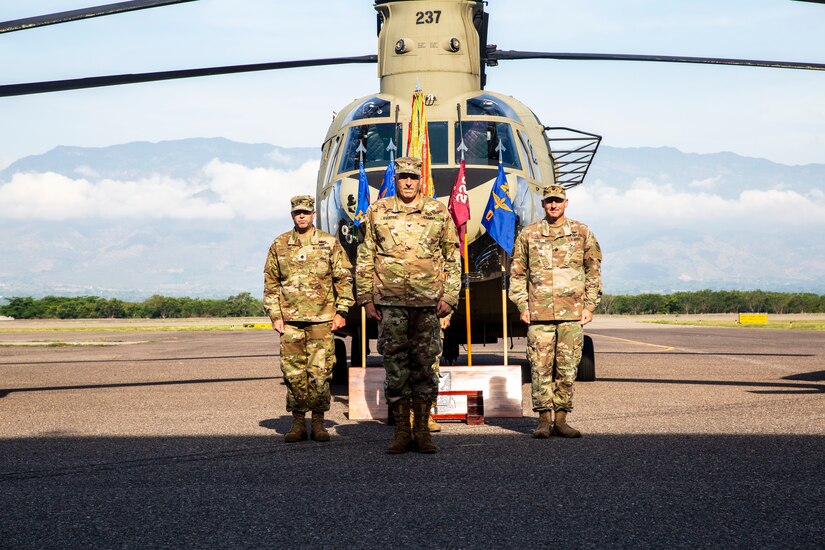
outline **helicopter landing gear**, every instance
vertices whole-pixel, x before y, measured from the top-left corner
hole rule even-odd
[[[595,381],[596,377],[595,370],[595,357],[593,341],[591,337],[585,335],[584,337],[581,361],[578,368],[576,381],[585,382],[590,382]]]
[[[445,332],[442,344],[443,348],[442,357],[446,365],[454,365],[459,355],[459,343],[454,332],[449,330]]]
[[[334,343],[334,347],[335,357],[333,366],[331,384],[347,384],[348,382],[347,356],[345,342],[339,338],[335,338]]]

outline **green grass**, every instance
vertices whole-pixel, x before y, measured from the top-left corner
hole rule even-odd
[[[689,326],[724,327],[748,329],[771,329],[794,330],[804,330],[825,331],[825,321],[821,320],[803,320],[781,321],[770,321],[766,324],[756,325],[742,325],[735,321],[723,321],[701,320],[691,321],[651,320],[646,322],[656,324],[678,325]]]
[[[242,323],[234,325],[175,325],[133,326],[129,325],[117,326],[85,326],[77,327],[65,326],[41,327],[19,328],[0,328],[0,333],[42,333],[65,332],[183,332],[218,331],[247,330],[262,330],[260,329],[246,329],[242,327]]]
[[[103,347],[107,344],[87,343],[78,344],[72,343],[54,341],[56,342],[43,342],[39,345],[34,345],[30,343],[0,343],[0,347],[23,347],[27,348],[50,347]]]

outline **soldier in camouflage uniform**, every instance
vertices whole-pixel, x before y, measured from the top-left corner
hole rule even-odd
[[[566,424],[566,416],[572,409],[573,386],[582,352],[583,338],[582,326],[590,322],[601,298],[601,250],[595,237],[585,224],[566,218],[564,213],[568,203],[564,187],[552,185],[545,189],[542,202],[547,216],[543,220],[525,227],[516,240],[512,261],[509,297],[518,306],[522,321],[528,324],[528,356],[532,371],[532,392],[533,410],[539,412],[539,424],[532,434],[534,438],[547,438],[554,434],[563,437],[580,437],[581,433]],[[554,388],[552,376],[554,360],[556,367],[556,379]]]
[[[409,421],[412,402],[416,451],[424,453],[437,453],[427,428],[430,409],[438,394],[438,379],[432,367],[441,349],[439,318],[449,314],[457,304],[460,287],[460,258],[455,227],[446,207],[438,201],[422,195],[420,189],[421,159],[404,157],[395,160],[397,195],[379,200],[370,206],[366,216],[364,242],[359,245],[356,272],[358,303],[364,306],[368,317],[379,322],[379,346],[384,356],[385,378],[385,396],[395,420],[395,438],[386,451],[393,454],[409,451],[413,443]]]
[[[273,329],[280,334],[280,363],[288,390],[286,408],[293,416],[292,427],[285,437],[285,442],[295,442],[308,439],[305,417],[307,411],[312,411],[311,436],[316,441],[329,441],[329,435],[324,426],[324,413],[330,409],[330,390],[329,386],[334,358],[334,343],[333,332],[343,327],[349,309],[353,304],[351,264],[337,239],[313,226],[315,210],[313,197],[304,195],[291,198],[294,228],[276,238],[270,248],[264,271],[264,307],[272,322]]]

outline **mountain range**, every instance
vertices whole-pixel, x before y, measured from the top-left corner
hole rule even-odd
[[[289,197],[298,194],[313,194],[321,150],[240,143],[221,138],[199,138],[155,143],[139,142],[96,148],[60,146],[44,154],[22,158],[0,171],[0,296],[78,295],[82,293],[138,300],[154,294],[220,297],[246,291],[261,294],[263,260],[272,238],[289,228]],[[791,166],[729,153],[689,154],[670,148],[620,148],[601,146],[583,184],[569,192],[569,216],[589,224],[604,250],[604,291],[612,294],[705,289],[755,289],[825,293],[825,164]]]

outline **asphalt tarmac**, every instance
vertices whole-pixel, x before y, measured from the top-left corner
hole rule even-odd
[[[40,325],[16,321],[0,323],[0,548],[335,547],[340,548],[615,548],[638,547],[711,548],[824,548],[825,539],[825,332],[661,326],[608,318],[595,321],[587,331],[595,341],[597,382],[578,383],[570,423],[585,434],[581,439],[534,440],[529,435],[536,422],[527,382],[523,386],[524,419],[490,419],[481,427],[449,422],[434,438],[441,451],[435,455],[386,455],[393,429],[377,421],[348,421],[346,386],[333,386],[334,402],[327,422],[332,442],[283,444],[289,425],[274,333],[262,330],[201,332],[105,331],[106,323],[84,332],[32,332]],[[501,345],[473,348],[475,362],[500,363]],[[514,340],[510,363],[524,362],[524,340]],[[46,346],[55,341],[98,345]]]

